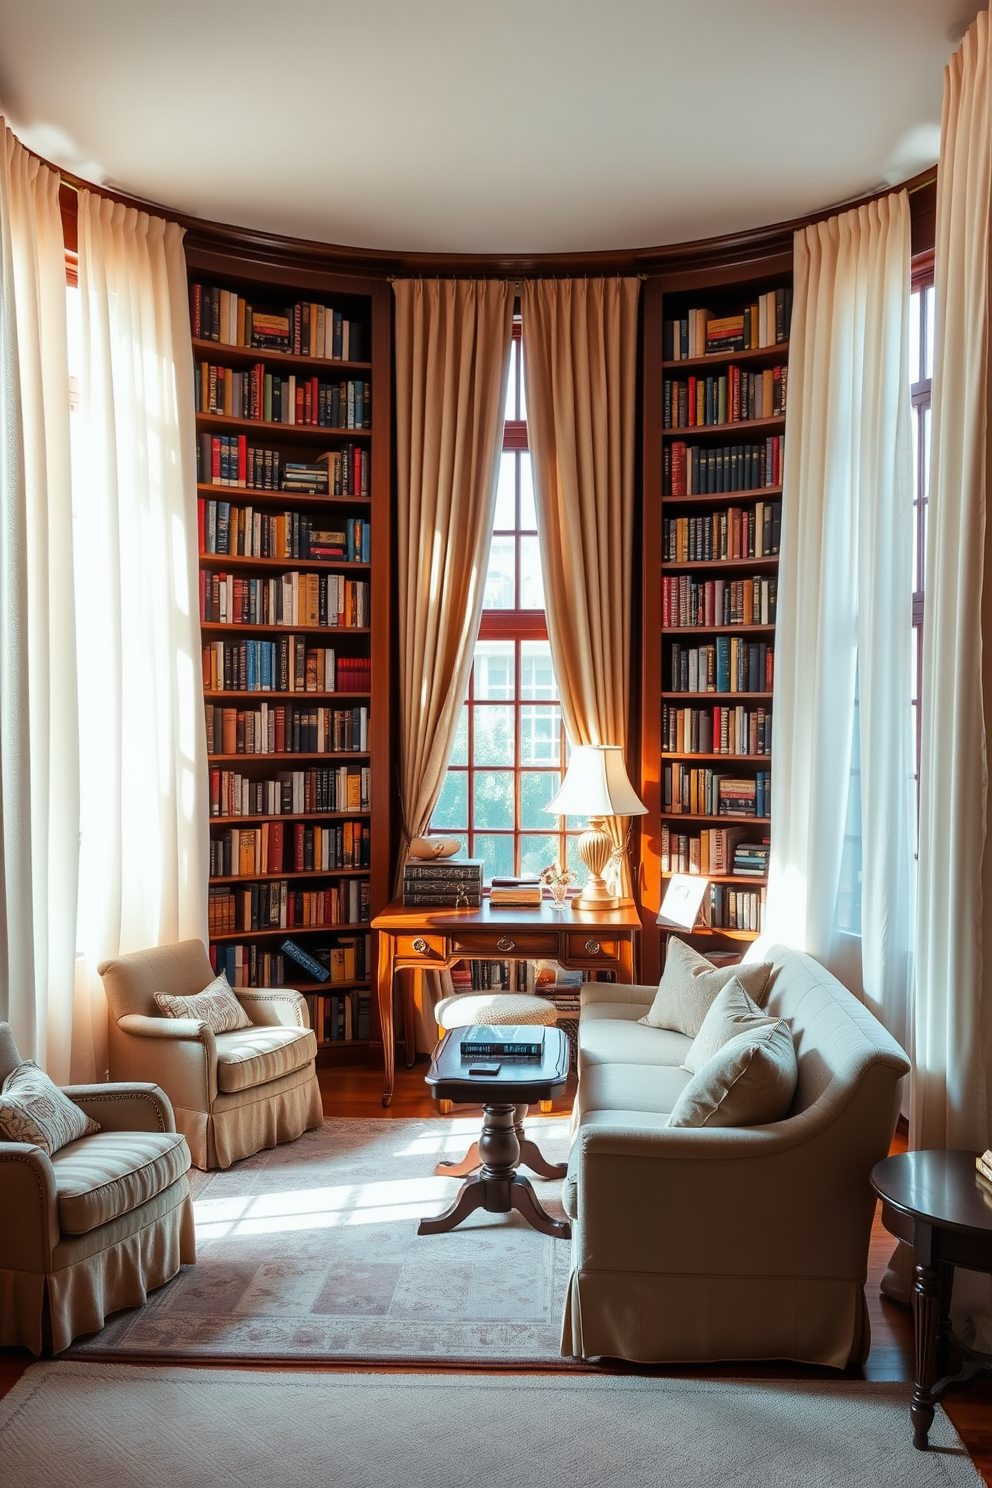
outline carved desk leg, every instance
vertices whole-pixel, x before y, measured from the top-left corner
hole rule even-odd
[[[378,937],[379,947],[377,989],[380,1023],[383,1044],[384,1066],[384,1087],[382,1103],[385,1108],[390,1105],[394,1085],[395,1065],[395,1050],[393,1014],[394,941],[390,933],[380,931]]]

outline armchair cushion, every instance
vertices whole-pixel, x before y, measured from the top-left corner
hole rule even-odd
[[[771,964],[763,962],[717,967],[679,938],[669,937],[664,971],[651,1007],[638,1021],[651,1027],[674,1030],[694,1038],[699,1032],[706,1014],[721,989],[732,977],[737,976],[748,993],[758,1005],[762,1005],[767,994]]]
[[[252,1027],[251,1021],[229,984],[225,975],[221,974],[215,978],[199,993],[189,996],[182,996],[156,992],[154,998],[157,1008],[167,1017],[178,1019],[192,1019],[205,1022],[215,1033],[223,1033]]]
[[[100,1132],[83,1142],[73,1143],[56,1153],[53,1162],[60,1229],[67,1234],[82,1235],[134,1210],[172,1186],[190,1168],[190,1153],[184,1137],[176,1132],[111,1132]]]
[[[228,1034],[220,1034],[217,1038],[217,1077],[219,1090],[226,1093],[247,1090],[305,1068],[315,1060],[317,1051],[316,1038],[311,1029],[268,1025]]]
[[[768,1026],[748,1029],[734,1036],[690,1079],[673,1106],[669,1118],[669,1127],[752,1127],[780,1121],[787,1115],[796,1088],[798,1069],[792,1033],[785,1019],[771,1021]]]
[[[71,1101],[35,1062],[29,1060],[19,1064],[5,1078],[0,1096],[0,1134],[9,1141],[34,1144],[50,1157],[71,1142],[100,1131],[100,1125]]]

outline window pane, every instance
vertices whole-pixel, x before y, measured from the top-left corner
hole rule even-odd
[[[468,706],[463,706],[460,712],[452,753],[449,762],[449,766],[468,765]]]
[[[502,828],[513,831],[514,823],[514,777],[512,771],[478,770],[474,777],[474,826],[477,830],[487,828]]]
[[[569,836],[566,840],[567,850],[566,854],[568,866],[572,868],[576,875],[576,884],[583,887],[588,879],[588,871],[578,855],[577,846],[577,836]]]
[[[926,305],[926,342],[925,375],[928,380],[933,378],[934,353],[935,321],[935,298],[934,287],[931,283],[925,291]]]
[[[533,482],[533,468],[530,453],[523,453],[519,456],[520,464],[520,530],[537,532],[537,521]]]
[[[546,700],[558,700],[557,684],[551,657],[550,643],[546,640],[536,641],[524,641],[520,642],[521,662],[521,697],[525,699]]]
[[[558,838],[554,835],[527,835],[520,838],[521,874],[534,873],[538,874],[545,868],[555,864],[558,857]]]
[[[505,420],[513,421],[523,416],[517,412],[516,393],[516,374],[519,343],[515,340],[511,340],[505,412]]]
[[[924,410],[923,431],[923,480],[922,491],[924,499],[928,498],[929,492],[930,458],[931,432],[931,409],[928,405]]]
[[[467,830],[468,818],[467,774],[462,771],[453,771],[449,769],[437,803],[431,818],[431,828],[436,831],[451,830]]]
[[[510,538],[492,538],[483,604],[485,609],[513,609],[515,605],[515,548],[514,539]]]
[[[522,609],[535,610],[545,610],[545,602],[538,540],[536,536],[524,536],[520,540],[521,586],[520,605]]]
[[[909,365],[910,381],[912,385],[921,379],[920,353],[920,337],[922,305],[922,294],[917,290],[911,294],[909,322],[910,335],[909,356]]]
[[[515,688],[514,663],[514,643],[510,641],[481,641],[476,644],[474,670],[474,695],[477,700],[513,700]]]
[[[474,837],[474,856],[483,860],[485,881],[489,883],[494,876],[510,876],[515,873],[514,856],[514,840],[512,835],[479,834]]]
[[[519,407],[517,417],[521,420],[526,420],[527,416],[526,407],[525,380],[525,362],[521,353],[519,364],[519,387],[520,391],[519,400]]]
[[[474,765],[500,765],[512,767],[515,761],[514,736],[514,706],[494,706],[490,704],[475,705],[474,712],[475,738],[474,745]]]
[[[549,815],[544,809],[555,794],[559,786],[559,775],[555,772],[544,772],[526,771],[521,773],[520,782],[520,826],[524,828],[549,830],[557,826],[557,821],[554,815]]]
[[[511,451],[505,451],[501,454],[498,479],[496,504],[493,531],[514,530],[516,525],[515,485],[517,455]]]
[[[520,708],[520,764],[525,765],[541,765],[559,767],[561,763],[560,734],[560,711],[557,705],[529,706],[525,705]]]

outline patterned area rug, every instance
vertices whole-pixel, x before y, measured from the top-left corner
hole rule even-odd
[[[518,1214],[491,1215],[479,1210],[448,1234],[418,1237],[418,1221],[447,1209],[462,1180],[432,1175],[437,1161],[461,1158],[479,1129],[479,1119],[455,1118],[423,1120],[333,1119],[294,1142],[241,1162],[225,1173],[192,1173],[199,1259],[140,1308],[115,1315],[101,1332],[77,1343],[65,1357],[110,1359],[325,1360],[567,1366],[558,1349],[571,1246],[532,1230]],[[527,1130],[551,1162],[567,1157],[568,1120],[536,1117]],[[538,1179],[524,1169],[547,1212],[561,1219],[560,1181]]]

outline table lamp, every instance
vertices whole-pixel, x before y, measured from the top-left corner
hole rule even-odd
[[[578,840],[578,854],[590,873],[587,883],[572,905],[577,909],[613,909],[619,907],[621,900],[610,891],[602,876],[615,846],[604,826],[604,818],[645,814],[647,809],[636,795],[627,777],[621,746],[608,744],[573,747],[565,778],[558,792],[544,809],[558,815],[589,816],[589,827]]]

